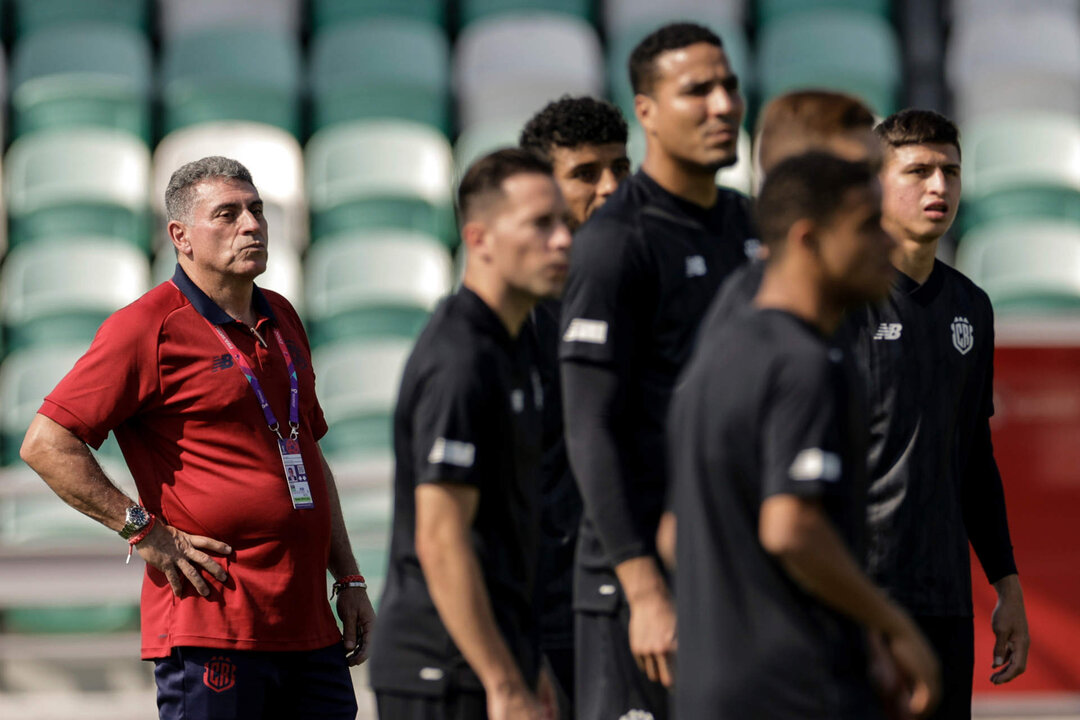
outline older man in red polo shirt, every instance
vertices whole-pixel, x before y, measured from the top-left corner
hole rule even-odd
[[[363,662],[375,617],[346,534],[334,481],[317,442],[327,429],[315,392],[308,340],[295,310],[282,296],[257,288],[253,280],[267,268],[267,225],[260,197],[246,167],[226,158],[210,156],[176,170],[166,192],[168,231],[179,260],[174,277],[107,319],[87,352],[47,398],[28,431],[20,454],[65,502],[119,533],[147,563],[142,594],[142,658],[155,660],[160,718],[354,718],[357,710],[347,665]],[[99,447],[112,430],[140,491],[138,503],[114,487],[86,446]],[[334,575],[344,642],[326,597],[326,570]]]

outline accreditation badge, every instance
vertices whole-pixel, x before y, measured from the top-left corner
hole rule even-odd
[[[284,468],[291,499],[294,509],[314,509],[314,503],[300,449],[299,442],[294,438],[278,438],[277,442]]]

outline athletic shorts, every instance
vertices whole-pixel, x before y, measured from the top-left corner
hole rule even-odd
[[[616,613],[575,611],[575,676],[575,707],[577,720],[666,720],[672,716],[669,712],[669,694],[662,684],[651,681],[639,668],[630,650],[628,633],[629,607],[622,603]]]
[[[195,647],[175,647],[170,656],[155,660],[155,676],[160,720],[355,720],[358,709],[343,644],[339,643],[314,651],[288,652],[243,651]]]
[[[972,617],[952,616],[937,617],[917,615],[914,619],[928,640],[938,657],[942,672],[942,701],[928,720],[971,720],[974,659],[974,636],[973,621]]]
[[[451,692],[444,696],[413,695],[378,691],[375,696],[380,720],[487,720],[486,695],[481,692]]]

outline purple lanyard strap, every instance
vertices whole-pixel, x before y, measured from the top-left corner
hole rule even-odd
[[[270,430],[276,434],[278,438],[282,438],[278,422],[250,364],[240,352],[221,327],[207,320],[207,322],[216,333],[229,352],[238,368],[242,371],[254,392],[259,402]],[[274,336],[286,361],[290,384],[290,405],[289,412],[290,438],[294,439],[298,436],[299,424],[299,397],[298,378],[292,358],[279,330],[276,327],[272,328]]]

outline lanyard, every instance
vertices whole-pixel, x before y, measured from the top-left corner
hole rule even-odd
[[[246,358],[242,355],[221,327],[207,320],[207,322],[216,333],[229,352],[238,368],[242,371],[254,392],[259,402],[270,430],[276,434],[278,438],[282,438],[277,420],[254,372]],[[287,364],[290,384],[290,406],[289,410],[290,438],[296,438],[299,430],[299,393],[297,373],[291,356],[278,328],[273,327],[273,333]]]

